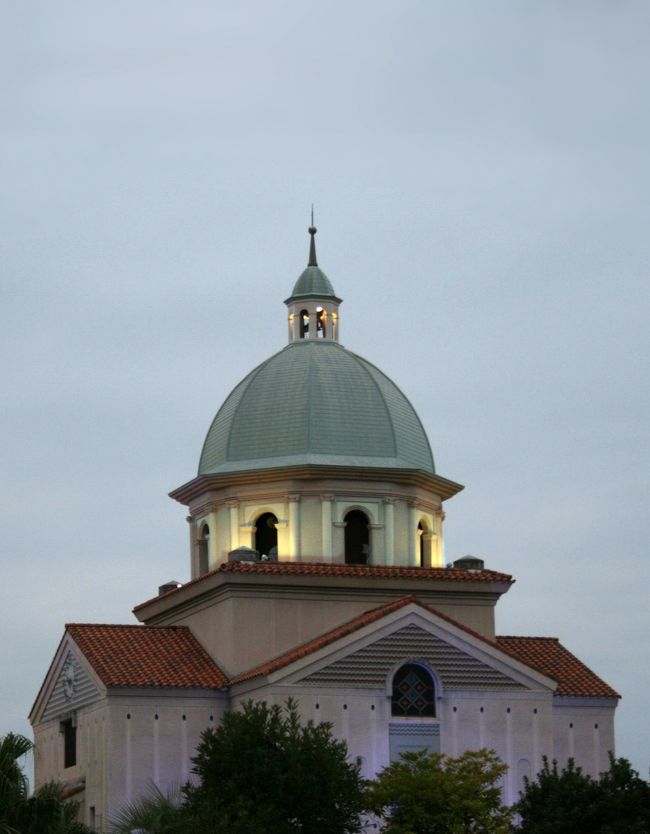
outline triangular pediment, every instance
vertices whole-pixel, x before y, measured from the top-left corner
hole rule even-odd
[[[32,712],[32,719],[41,722],[64,716],[90,704],[102,697],[102,693],[87,663],[67,634],[61,643],[46,677]]]
[[[416,658],[426,663],[435,670],[446,690],[490,689],[513,690],[528,688],[504,671],[468,653],[467,649],[453,645],[413,622],[363,646],[305,676],[300,682],[309,685],[361,688],[383,687],[391,670],[401,662]]]
[[[272,684],[341,688],[374,689],[388,687],[394,670],[404,662],[413,661],[425,663],[436,675],[442,687],[450,691],[555,691],[557,684],[553,679],[528,666],[493,642],[412,597],[375,609],[257,669],[244,674],[236,683],[249,681],[248,690],[265,681]]]

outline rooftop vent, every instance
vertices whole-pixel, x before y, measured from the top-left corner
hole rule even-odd
[[[468,554],[454,561],[453,568],[469,571],[480,571],[484,569],[484,561],[481,559]]]
[[[175,580],[171,580],[159,586],[158,595],[160,596],[181,587],[183,584]]]
[[[260,555],[258,551],[246,546],[242,546],[233,550],[228,553],[228,562],[243,562],[254,563],[260,561]]]

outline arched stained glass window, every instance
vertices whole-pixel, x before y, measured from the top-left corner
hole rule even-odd
[[[392,710],[392,715],[398,717],[435,717],[435,689],[432,677],[426,669],[417,664],[406,664],[398,669],[393,679]]]

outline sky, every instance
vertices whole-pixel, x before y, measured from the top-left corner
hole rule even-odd
[[[309,210],[315,203],[319,262],[341,297],[341,342],[384,370],[411,399],[428,433],[439,474],[466,485],[446,506],[446,559],[472,554],[518,580],[496,610],[498,633],[555,636],[624,696],[617,713],[617,750],[648,778],[650,739],[647,703],[650,623],[648,549],[649,462],[650,148],[650,6],[645,2],[363,0],[353,3],[262,2],[7,0],[0,5],[0,478],[3,581],[0,586],[0,731],[30,732],[26,718],[67,622],[134,622],[131,607],[155,594],[161,582],[190,577],[186,510],[166,494],[195,476],[204,435],[225,396],[250,369],[286,344],[286,298],[307,261]]]

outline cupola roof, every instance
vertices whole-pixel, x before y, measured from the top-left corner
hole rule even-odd
[[[206,437],[199,464],[199,476],[301,466],[328,466],[417,470],[435,476],[433,458],[427,437],[415,410],[400,389],[374,365],[338,344],[338,300],[331,284],[316,262],[315,229],[312,216],[308,266],[295,284],[289,304],[290,344],[249,373],[229,395],[215,417]],[[309,299],[302,310],[302,298]]]
[[[294,341],[250,372],[226,399],[209,429],[200,459],[199,475],[299,465],[318,465],[412,469],[434,474],[434,462],[426,434],[414,409],[406,397],[390,379],[371,363],[334,342],[322,340]]]
[[[313,212],[312,214],[312,224],[308,230],[311,238],[308,265],[298,278],[293,288],[291,296],[287,299],[286,303],[302,298],[331,298],[339,301],[330,280],[318,265],[316,252],[315,237],[317,230],[313,223]]]

